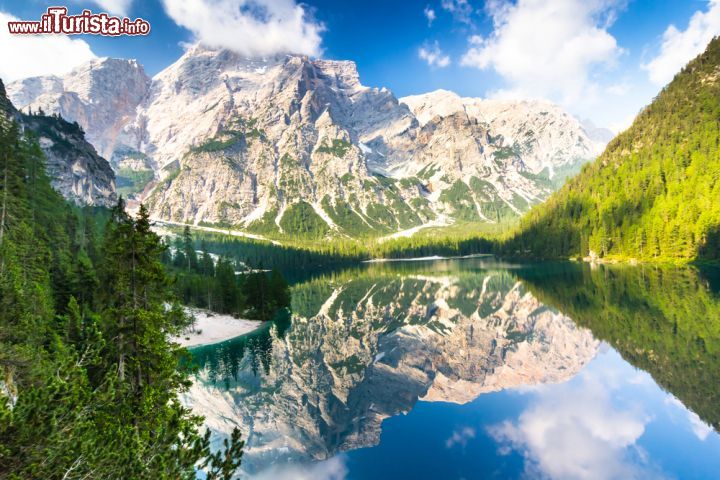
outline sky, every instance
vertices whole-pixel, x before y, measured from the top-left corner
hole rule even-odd
[[[363,85],[389,88],[399,97],[441,89],[451,90],[462,96],[517,99],[538,98],[556,102],[578,117],[618,132],[628,126],[634,117],[687,62],[704,50],[708,42],[720,32],[720,0],[305,0],[65,0],[70,14],[86,9],[148,20],[153,28],[147,37],[58,36],[54,35],[23,37],[10,35],[4,25],[9,19],[37,20],[49,5],[63,5],[62,1],[0,0],[0,76],[5,82],[38,75],[62,74],[95,57],[136,58],[152,76],[178,59],[188,44],[200,42],[255,57],[279,53],[299,53],[321,58],[356,61]]]

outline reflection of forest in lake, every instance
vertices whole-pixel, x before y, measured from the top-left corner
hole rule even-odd
[[[323,276],[293,286],[293,320],[282,319],[246,337],[193,351],[202,371],[189,397],[210,428],[222,435],[238,424],[248,437],[243,470],[254,473],[270,464],[324,460],[340,452],[378,444],[383,420],[412,409],[418,400],[466,404],[484,393],[522,386],[563,382],[575,376],[597,353],[599,339],[607,341],[629,361],[651,373],[659,383],[717,428],[718,343],[720,300],[711,280],[692,269],[602,267],[593,271],[581,264],[508,265],[485,259],[469,260],[371,265]]]
[[[516,273],[539,300],[560,310],[582,326],[591,329],[596,338],[608,342],[629,362],[651,374],[655,381],[674,395],[716,429],[720,428],[720,273],[716,268],[699,269],[689,268],[608,266],[592,270],[583,265],[562,264],[540,270],[532,268],[519,269]]]

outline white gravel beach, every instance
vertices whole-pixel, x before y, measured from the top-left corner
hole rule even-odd
[[[255,320],[237,319],[229,315],[215,313],[203,310],[187,308],[187,312],[195,317],[195,325],[191,327],[179,336],[173,338],[172,340],[186,347],[194,347],[222,342],[250,332],[261,326],[263,322]]]

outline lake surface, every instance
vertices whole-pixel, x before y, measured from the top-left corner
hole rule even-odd
[[[605,266],[570,263],[512,264],[488,258],[373,264],[319,276],[294,285],[292,314],[239,339],[192,350],[200,369],[188,398],[213,432],[216,443],[239,425],[246,442],[241,475],[248,478],[293,479],[660,478],[720,478],[720,275],[713,269]]]

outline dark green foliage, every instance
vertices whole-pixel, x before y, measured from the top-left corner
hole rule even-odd
[[[275,220],[278,214],[278,210],[273,208],[264,213],[264,215],[259,219],[249,224],[247,228],[248,231],[261,234],[278,234],[279,230]]]
[[[351,148],[351,143],[345,140],[341,139],[333,139],[331,146],[324,144],[317,148],[316,152],[321,153],[325,153],[333,155],[339,158],[343,158]]]
[[[126,196],[137,193],[142,192],[149,182],[153,180],[154,174],[152,170],[143,170],[121,169],[116,173],[116,185],[118,194]]]
[[[410,200],[410,206],[420,215],[421,215],[427,219],[431,219],[435,216],[434,213],[430,207],[430,202],[427,198],[421,197],[417,197]]]
[[[22,115],[23,123],[37,135],[48,138],[53,141],[52,151],[63,156],[76,152],[79,144],[78,139],[85,135],[82,129],[76,122],[70,123],[59,117],[39,115]]]
[[[485,254],[493,251],[494,242],[485,238],[474,236],[445,236],[435,239],[431,239],[413,236],[408,238],[400,238],[375,245],[368,252],[373,258],[405,258],[435,256],[462,256],[478,254]]]
[[[486,218],[499,223],[517,217],[516,213],[500,196],[495,186],[487,181],[481,180],[476,177],[472,177],[470,181],[470,187],[477,197],[480,203],[480,209],[482,213]]]
[[[197,232],[208,251],[221,257],[226,258],[236,264],[242,262],[245,266],[258,269],[262,266],[266,268],[281,270],[285,276],[292,277],[298,273],[313,268],[333,267],[352,264],[368,257],[360,254],[360,248],[356,242],[344,242],[335,241],[327,243],[327,248],[302,248],[294,246],[278,245],[269,242],[240,238],[226,235],[202,232]]]
[[[231,261],[242,269],[246,266],[258,269],[262,267],[280,270],[285,277],[294,282],[327,269],[348,266],[373,258],[403,258],[434,255],[457,256],[492,252],[495,244],[492,240],[475,235],[474,227],[470,226],[465,233],[442,234],[437,237],[424,237],[419,235],[380,242],[369,239],[363,242],[352,240],[343,241],[336,239],[327,242],[292,245],[280,245],[269,242],[242,238],[215,233],[197,232],[208,251]]]
[[[215,271],[215,284],[217,288],[216,299],[216,311],[239,315],[245,311],[245,297],[242,293],[238,280],[235,273],[235,266],[226,259],[220,259],[217,264]],[[212,309],[212,304],[207,307]]]
[[[206,473],[206,479],[211,480],[230,479],[240,465],[245,441],[241,441],[241,435],[239,430],[235,428],[232,433],[230,439],[223,439],[224,450],[212,453],[203,464],[210,467]]]
[[[389,207],[385,205],[375,202],[368,204],[366,211],[369,220],[373,222],[377,225],[381,232],[385,232],[388,233],[396,229],[397,225],[396,219]]]
[[[450,205],[453,210],[453,215],[455,218],[468,221],[479,220],[479,216],[469,186],[460,180],[457,180],[451,187],[442,192],[439,199],[444,202]]]
[[[552,178],[550,177],[550,173],[547,168],[543,169],[540,173],[536,174],[526,171],[520,172],[523,176],[550,190],[555,191],[562,187],[565,182],[576,175],[580,172],[585,162],[581,161],[577,161],[561,167],[556,167],[553,172]]]
[[[168,335],[179,331],[186,319],[175,303],[168,278],[160,262],[164,249],[151,230],[144,208],[137,220],[128,217],[118,205],[105,227],[96,223],[108,220],[107,214],[89,208],[82,211],[69,207],[51,187],[45,172],[44,158],[34,138],[20,136],[17,125],[0,116],[0,387],[0,478],[87,479],[194,479],[196,464],[206,458],[207,468],[222,478],[237,464],[221,457],[210,457],[208,437],[197,434],[202,420],[178,403],[177,394],[188,385],[187,372],[178,368],[184,350],[168,342]],[[234,457],[238,457],[239,433],[227,447]]]
[[[239,317],[268,320],[274,317],[278,311],[290,307],[288,284],[278,270],[272,270],[269,275],[263,270],[260,262],[257,270],[250,270],[247,264],[248,260],[242,261],[223,255],[215,263],[207,249],[209,244],[204,238],[201,243],[201,259],[197,258],[194,241],[187,226],[175,244],[174,253],[166,256],[164,260],[167,266],[173,268],[175,275],[173,285],[178,298],[182,300],[183,304]]]
[[[287,283],[277,270],[273,270],[269,277],[265,272],[251,273],[244,280],[243,285],[243,289],[247,296],[247,302],[251,317],[263,320],[269,320],[274,317],[277,311],[290,306],[290,297],[289,288]]]
[[[304,239],[321,239],[328,233],[329,227],[325,221],[319,217],[311,205],[304,201],[300,201],[287,207],[280,221],[280,225],[282,229]]]
[[[182,252],[184,256],[186,261],[185,268],[187,272],[193,271],[197,271],[198,267],[198,260],[193,239],[189,227],[186,225],[183,231],[182,242]]]
[[[399,229],[404,229],[413,227],[421,224],[423,222],[414,210],[410,207],[400,195],[394,183],[391,188],[387,188],[384,192],[385,202],[393,212],[394,221]]]
[[[257,128],[257,119],[252,119],[246,120],[239,118],[233,120],[215,136],[206,140],[200,145],[193,147],[189,150],[189,154],[207,153],[220,152],[238,145],[242,146],[248,143],[248,139],[265,139],[265,134],[263,130]]]
[[[593,164],[588,165],[545,203],[533,209],[523,220],[519,231],[502,249],[505,253],[549,257],[587,256],[591,250],[601,257],[685,261],[696,260],[720,261],[720,180],[720,59],[720,39],[715,38],[708,46],[706,52],[688,64],[636,119],[632,127],[611,141],[606,150]]]
[[[15,108],[10,101],[7,96],[6,90],[3,82],[0,78],[0,115],[4,116],[9,117],[16,112]]]
[[[374,230],[367,221],[363,219],[360,215],[354,211],[348,203],[342,200],[337,200],[334,205],[331,204],[328,196],[325,196],[321,204],[323,209],[333,221],[337,225],[342,228],[344,232],[353,237],[359,237],[365,235]]]

